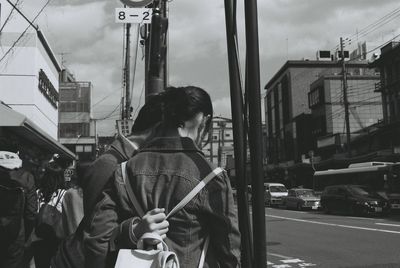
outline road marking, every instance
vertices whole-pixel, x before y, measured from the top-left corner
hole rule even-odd
[[[278,254],[272,253],[267,252],[267,255],[269,255],[285,259],[293,259],[293,257],[290,257]]]
[[[376,221],[383,221],[383,219],[370,218],[364,217],[359,217],[345,216],[346,218],[359,220],[363,220]]]
[[[293,263],[302,263],[305,261],[298,259],[289,259],[287,260],[282,260],[280,261],[286,264]]]
[[[391,226],[396,227],[400,227],[400,225],[396,224],[392,224],[380,223],[375,223],[376,225]]]
[[[337,227],[352,229],[362,230],[371,231],[382,232],[387,233],[400,234],[400,231],[395,231],[382,229],[370,228],[356,226],[346,225],[337,224],[329,223],[314,221],[298,219],[285,217],[271,215],[265,214],[265,216],[282,219],[288,220],[301,222],[308,223],[323,225]]]

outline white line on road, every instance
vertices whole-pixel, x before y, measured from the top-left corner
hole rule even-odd
[[[293,259],[293,257],[290,257],[278,254],[267,252],[267,254],[273,256],[285,259]]]
[[[380,223],[376,223],[377,225],[390,226],[396,227],[400,227],[400,225],[396,224],[392,224]]]
[[[400,234],[400,231],[395,231],[382,229],[370,228],[356,226],[346,225],[337,224],[321,222],[315,221],[305,220],[293,218],[284,217],[271,215],[265,214],[265,216],[275,218],[284,219],[288,220],[301,222],[308,223],[323,225],[330,226],[339,227],[343,228],[354,229],[370,231],[382,232],[387,233]]]

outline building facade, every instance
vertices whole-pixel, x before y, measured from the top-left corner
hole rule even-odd
[[[265,112],[267,140],[267,160],[269,164],[276,165],[282,164],[289,165],[299,161],[307,155],[312,147],[313,142],[312,131],[313,121],[311,116],[311,110],[309,106],[309,93],[311,84],[321,77],[330,75],[334,76],[341,77],[341,66],[340,62],[333,60],[326,61],[314,60],[303,60],[299,61],[287,61],[265,86],[266,91],[265,102]],[[374,75],[376,71],[368,68],[368,63],[364,61],[347,62],[347,69],[348,77],[368,75]]]
[[[385,46],[381,48],[381,53],[380,58],[373,62],[371,66],[377,68],[379,68],[381,77],[379,83],[376,84],[376,90],[380,92],[382,96],[384,122],[387,123],[397,122],[400,121],[400,101],[399,97],[400,91],[400,42],[391,42]]]
[[[44,35],[39,29],[34,27],[5,0],[0,0],[0,26],[1,30],[0,38],[0,150],[18,150],[23,163],[32,173],[41,170],[41,166],[52,158],[55,153],[66,159],[66,163],[75,160],[75,155],[58,141],[59,74],[61,67]]]
[[[91,100],[92,84],[89,82],[76,81],[74,77],[66,70],[63,70],[62,73],[60,83],[59,128],[60,142],[78,155],[80,161],[91,161],[95,159],[96,153],[96,129],[95,122],[91,117]]]
[[[323,158],[330,158],[333,154],[343,152],[344,146],[347,142],[346,138],[345,117],[343,95],[342,76],[323,76],[311,84],[310,91],[308,94],[309,104],[312,116],[312,135],[315,140],[313,150],[317,152],[316,154]],[[379,80],[379,75],[353,75],[348,77],[347,82],[347,94],[349,106],[349,121],[351,136],[356,136],[365,129],[382,121],[383,117],[382,110],[382,102],[380,93],[375,92],[375,85]]]
[[[219,117],[214,117],[212,123],[210,134],[209,142],[203,147],[203,151],[205,154],[206,158],[215,164],[222,167],[226,167],[227,162],[231,162],[234,156],[233,147],[233,135],[232,120],[227,118]]]
[[[0,100],[16,111],[27,116],[27,117],[56,141],[58,137],[58,125],[59,75],[61,68],[43,33],[39,30],[31,27],[24,33],[29,24],[21,15],[14,10],[14,15],[6,24],[6,19],[8,15],[14,9],[7,2],[2,0],[1,5],[0,27],[4,26],[0,36],[0,42],[1,46],[0,55]],[[16,42],[20,36],[20,41]]]

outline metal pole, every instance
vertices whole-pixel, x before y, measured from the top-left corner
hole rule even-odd
[[[129,120],[130,116],[130,108],[131,104],[130,93],[130,31],[131,25],[129,22],[126,26],[126,41],[125,68],[125,109],[124,118]]]
[[[164,77],[165,74],[164,69],[166,46],[165,42],[168,23],[167,18],[164,16],[163,7],[165,4],[165,0],[163,0],[161,4],[160,1],[153,1],[153,14],[151,23],[150,38],[150,43],[148,75],[148,87],[146,93],[146,100],[149,96],[163,92],[165,84]]]
[[[261,109],[260,77],[258,27],[257,0],[246,0],[244,4],[245,10],[246,40],[246,48],[248,63],[248,83],[249,89],[248,93],[249,109],[249,138],[252,178],[253,200],[253,227],[255,240],[254,238],[254,267],[261,268],[266,266],[266,234],[265,217],[264,198],[263,171],[262,146],[259,145],[262,144]]]
[[[347,73],[345,64],[344,49],[343,43],[343,39],[341,36],[340,41],[341,52],[342,64],[342,75],[343,91],[343,95],[345,114],[346,135],[347,145],[347,150],[348,156],[350,159],[351,155],[351,145],[350,147],[351,139],[350,132],[349,111],[349,104],[347,96]]]
[[[242,255],[242,267],[252,267],[252,259],[253,255],[252,246],[252,236],[250,226],[249,208],[248,203],[247,191],[246,168],[245,134],[244,129],[242,89],[240,78],[239,65],[239,61],[237,53],[235,37],[236,27],[233,4],[233,0],[225,0],[225,12],[226,28],[227,44],[229,68],[230,88],[232,117],[232,121],[234,144],[235,168],[235,173],[237,189],[237,198],[239,221],[239,228],[241,233]]]

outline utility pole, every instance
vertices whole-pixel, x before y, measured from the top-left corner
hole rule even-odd
[[[218,150],[218,166],[221,166],[222,164],[222,153],[224,146],[225,142],[224,144],[226,122],[222,121],[221,120],[218,124],[219,128],[219,133]]]
[[[150,37],[149,41],[144,43],[148,46],[145,48],[146,54],[146,72],[145,95],[147,100],[149,96],[157,94],[165,90],[166,84],[167,67],[166,63],[167,49],[167,30],[168,26],[167,9],[167,0],[155,0],[153,3],[153,12],[150,30]]]
[[[130,119],[130,108],[131,104],[130,91],[130,35],[131,23],[127,23],[126,26],[126,33],[125,54],[125,67],[124,69],[125,73],[124,77],[125,81],[125,109],[123,115],[123,119]]]
[[[242,267],[252,268],[253,267],[253,237],[250,219],[250,215],[248,201],[247,185],[246,162],[247,152],[246,148],[247,138],[247,134],[245,130],[246,110],[243,102],[242,85],[240,73],[239,58],[236,40],[237,29],[236,16],[236,1],[232,0],[224,0],[225,10],[226,31],[229,73],[232,119],[234,146],[235,168],[235,176],[237,187],[237,202],[239,221],[239,228],[241,235],[241,242],[242,246],[241,255],[241,261]]]
[[[347,73],[345,63],[344,48],[343,39],[341,36],[340,41],[341,56],[342,66],[342,76],[343,92],[343,96],[345,115],[346,135],[348,157],[350,158],[351,156],[351,148],[350,144],[351,140],[350,132],[349,111],[349,104],[347,94]]]

